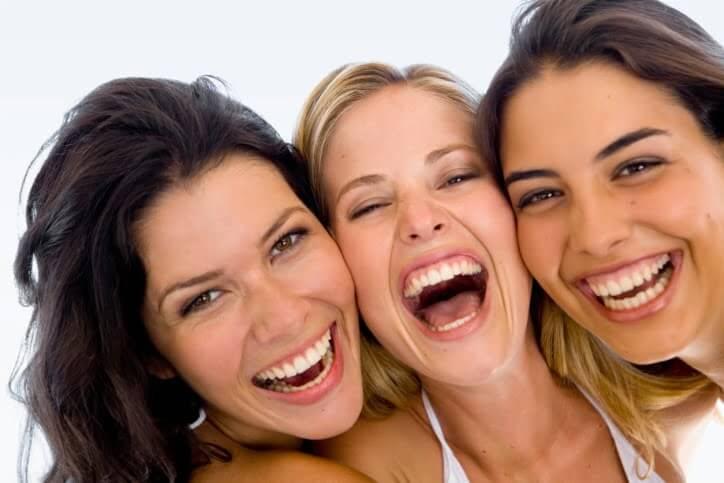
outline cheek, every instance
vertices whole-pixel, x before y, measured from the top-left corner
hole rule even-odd
[[[546,279],[553,277],[558,273],[564,247],[563,240],[565,227],[558,223],[548,221],[524,218],[517,221],[517,234],[520,251],[523,261],[533,277],[544,283]]]

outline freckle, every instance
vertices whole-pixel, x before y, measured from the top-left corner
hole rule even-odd
[[[630,206],[636,206],[637,203],[636,200],[630,200]]]

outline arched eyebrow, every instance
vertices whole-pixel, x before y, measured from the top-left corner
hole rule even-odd
[[[630,132],[621,136],[606,146],[595,156],[595,160],[598,161],[610,156],[623,149],[639,141],[652,136],[663,135],[670,135],[669,132],[661,129],[651,128],[643,128]]]
[[[654,128],[642,128],[637,130],[624,134],[607,145],[596,154],[593,161],[600,161],[637,142],[652,136],[665,135],[667,136],[671,134],[665,130]],[[559,177],[559,175],[555,170],[547,169],[532,169],[534,170],[515,171],[509,174],[504,181],[506,188],[513,182],[534,178],[547,177]]]

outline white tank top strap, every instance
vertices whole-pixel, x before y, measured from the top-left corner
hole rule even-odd
[[[439,421],[426,393],[423,389],[421,394],[425,410],[429,421],[434,433],[440,444],[442,453],[443,465],[443,483],[470,483],[466,475],[462,466],[455,456],[452,450],[447,443]]]
[[[622,466],[629,483],[666,483],[654,470],[646,475],[648,468],[647,463],[625,436],[619,428],[598,403],[585,391],[579,387],[580,391],[589,402],[597,411],[605,422],[613,440]],[[638,475],[645,475],[643,478]]]

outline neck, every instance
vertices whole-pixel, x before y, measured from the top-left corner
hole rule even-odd
[[[690,344],[680,356],[686,363],[709,378],[724,392],[724,315],[719,317],[715,317],[706,325],[705,329],[697,337],[694,343]]]
[[[535,342],[532,330],[529,326],[523,346],[507,367],[483,384],[470,387],[452,386],[443,382],[423,379],[423,385],[441,422],[450,443],[456,450],[476,460],[481,468],[508,467],[515,468],[530,467],[552,453],[557,441],[564,445],[567,433],[579,420],[577,416],[585,411],[572,410],[572,406],[587,407],[587,403],[577,391],[561,386],[550,372]],[[469,427],[475,427],[476,431],[470,431]]]
[[[224,416],[213,409],[207,408],[207,418],[205,422],[198,430],[201,437],[222,445],[236,444],[252,450],[299,450],[302,445],[302,439],[286,434],[264,430],[241,424]]]

